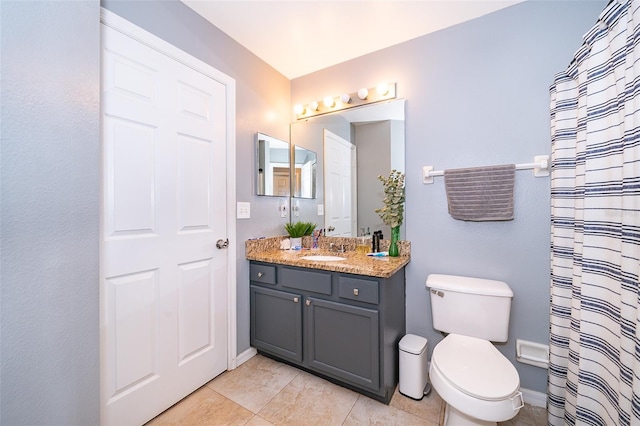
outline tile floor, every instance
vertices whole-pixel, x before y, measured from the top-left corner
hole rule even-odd
[[[436,426],[443,423],[444,403],[434,390],[420,401],[416,401],[399,394],[397,390],[388,406],[379,402],[295,368],[260,355],[256,355],[236,369],[222,374],[149,422],[148,426],[175,425],[238,425],[257,426],[280,425],[341,425],[345,426],[360,425],[417,425]],[[499,425],[510,426],[535,426],[547,424],[545,409],[526,405],[515,418]]]

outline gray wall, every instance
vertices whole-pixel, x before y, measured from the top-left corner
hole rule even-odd
[[[99,3],[95,1],[15,2],[2,0],[1,5],[2,92],[1,123],[1,263],[2,279],[0,289],[1,358],[0,425],[86,425],[99,423],[99,329],[98,252],[100,159],[99,102],[100,61]]]
[[[406,99],[406,237],[412,244],[412,261],[407,268],[407,332],[428,337],[430,353],[442,336],[431,327],[429,300],[424,281],[429,273],[458,274],[506,281],[514,290],[509,342],[499,349],[517,365],[523,387],[541,392],[546,392],[546,370],[515,362],[515,338],[548,343],[549,313],[549,178],[533,178],[531,171],[517,172],[515,195],[515,220],[502,223],[470,223],[454,220],[448,214],[442,178],[436,178],[434,185],[423,185],[421,181],[422,165],[432,165],[438,169],[532,161],[535,155],[550,153],[549,100],[548,89],[555,73],[564,69],[581,43],[581,37],[595,22],[606,1],[527,1],[472,21],[346,62],[292,81],[292,104],[304,103],[331,94],[350,92],[360,87],[373,87],[381,81],[396,81],[398,96]]]
[[[249,280],[248,263],[245,259],[244,241],[250,238],[285,234],[283,227],[288,218],[280,219],[279,207],[280,197],[254,197],[255,133],[260,132],[289,142],[289,124],[292,113],[290,101],[290,81],[182,3],[176,0],[166,1],[126,1],[102,0],[102,6],[212,66],[236,80],[236,192],[237,202],[251,202],[251,219],[237,220],[237,241],[231,243],[237,257],[237,280],[238,354],[249,348]]]

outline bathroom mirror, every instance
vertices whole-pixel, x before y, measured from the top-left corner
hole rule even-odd
[[[290,195],[290,152],[289,143],[269,136],[262,133],[256,133],[256,163],[255,167],[256,181],[256,195],[287,197]]]
[[[292,145],[317,152],[316,200],[301,200],[296,205],[296,217],[291,220],[311,221],[328,230],[332,228],[337,229],[326,233],[332,236],[354,236],[381,229],[385,238],[390,238],[390,231],[374,210],[383,206],[383,186],[376,176],[387,175],[393,169],[405,172],[405,116],[404,111],[405,99],[396,100],[358,107],[294,122],[290,127],[290,138]],[[343,154],[334,155],[330,152],[341,145]],[[337,158],[342,161],[342,166],[331,164]],[[349,173],[339,174],[340,168],[349,169]],[[404,226],[401,226],[401,238],[404,238]]]
[[[315,152],[299,146],[294,146],[294,164],[292,178],[293,198],[303,198],[312,199],[316,198],[316,179],[317,157]]]

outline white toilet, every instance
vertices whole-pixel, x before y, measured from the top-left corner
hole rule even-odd
[[[453,426],[474,425],[494,425],[498,422],[506,421],[516,416],[523,404],[518,373],[514,366],[490,342],[507,342],[511,300],[514,294],[505,282],[466,277],[432,274],[427,277],[426,285],[430,290],[433,327],[438,330],[450,334],[434,347],[428,376],[433,387],[446,403],[445,425]]]

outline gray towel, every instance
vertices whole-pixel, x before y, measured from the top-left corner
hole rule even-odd
[[[515,164],[447,170],[444,171],[445,190],[447,195],[449,214],[455,219],[469,221],[498,221],[513,220],[513,200],[515,169]]]

